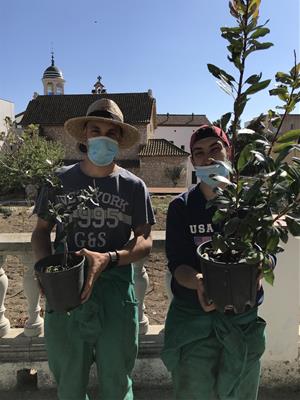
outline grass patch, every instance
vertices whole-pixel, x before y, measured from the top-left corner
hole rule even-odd
[[[175,196],[169,195],[151,195],[151,200],[154,211],[155,214],[159,213],[166,214],[168,209],[169,204],[174,197]]]

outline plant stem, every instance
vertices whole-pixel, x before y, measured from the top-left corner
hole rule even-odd
[[[231,128],[233,133],[232,142],[232,153],[231,155],[232,165],[234,165],[235,153],[235,145],[237,141],[237,126],[239,122],[240,116],[236,111],[235,105],[239,103],[242,91],[244,75],[245,67],[245,62],[246,58],[245,55],[247,47],[248,35],[246,28],[248,24],[249,10],[249,1],[247,1],[246,10],[244,16],[244,20],[240,21],[240,25],[243,21],[243,48],[241,54],[241,66],[239,70],[240,72],[239,80],[238,85],[237,96],[234,103],[234,119]],[[239,182],[239,172],[237,169],[236,174],[236,182],[237,186],[235,208],[238,209],[239,199],[239,194],[238,190]]]
[[[66,238],[63,242],[63,255],[62,266],[63,268],[67,268],[67,264],[68,252],[68,247]]]
[[[273,221],[273,224],[282,217],[291,209],[298,203],[300,203],[300,200],[299,199],[295,199],[297,200],[294,200],[291,204],[287,206],[277,215]]]
[[[281,119],[280,123],[278,127],[275,135],[273,139],[272,140],[271,145],[268,151],[267,155],[270,156],[271,152],[279,134],[284,121],[289,112],[288,111],[288,107],[291,101],[294,90],[294,88],[293,88],[290,94],[289,99],[286,106],[285,112],[282,118]]]
[[[239,70],[240,72],[239,82],[238,83],[237,96],[234,103],[234,110],[236,104],[239,103],[241,95],[243,85],[243,81],[245,68],[245,59],[246,61],[245,53],[247,48],[248,34],[246,28],[248,24],[249,10],[249,0],[247,0],[246,10],[244,16],[244,21],[239,21],[241,22],[239,23],[243,22],[243,48],[241,52],[241,66]],[[240,115],[235,110],[234,113],[234,119],[231,128],[232,128],[233,136],[232,140],[233,144],[232,149],[232,161],[234,161],[234,151],[235,143],[237,139],[237,126],[239,121]]]

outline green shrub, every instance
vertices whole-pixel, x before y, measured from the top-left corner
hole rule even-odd
[[[47,178],[51,178],[55,169],[61,165],[64,155],[64,151],[61,144],[47,139],[39,135],[39,129],[38,125],[29,125],[21,135],[18,134],[11,124],[6,135],[5,142],[0,152],[0,194],[23,190],[29,185],[39,186],[44,183]]]

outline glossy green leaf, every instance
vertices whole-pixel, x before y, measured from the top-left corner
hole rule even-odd
[[[292,217],[288,216],[286,216],[286,221],[289,232],[294,236],[300,236],[300,219],[296,220],[297,219],[292,219]]]
[[[212,75],[219,79],[220,79],[222,75],[225,77],[228,82],[235,81],[235,78],[227,73],[223,70],[216,66],[212,64],[207,64],[208,69]]]
[[[253,148],[253,144],[251,143],[247,145],[246,145],[241,152],[238,160],[237,167],[238,171],[241,172],[244,168],[253,158],[252,154],[251,156],[251,151]]]
[[[251,13],[253,18],[256,19],[258,18],[259,14],[259,9],[261,1],[262,0],[251,0],[251,2],[249,4],[250,13]]]
[[[281,135],[277,138],[276,143],[283,143],[290,142],[294,140],[298,142],[298,141],[300,137],[300,129],[294,129],[296,130],[291,130],[286,132],[282,135]]]
[[[264,269],[263,272],[263,276],[266,282],[273,286],[275,277],[274,278],[274,274],[273,270],[269,269]]]
[[[270,42],[266,42],[262,43],[257,42],[256,45],[256,50],[264,50],[269,48],[273,46],[274,44]]]
[[[236,232],[240,225],[241,221],[238,217],[234,217],[227,221],[224,227],[224,231],[226,236],[229,236]]]
[[[228,185],[232,185],[232,182],[227,178],[223,176],[217,175],[212,175],[214,174],[210,175],[211,178],[216,181],[227,184]]]
[[[227,130],[227,125],[230,120],[232,114],[233,113],[229,112],[223,115],[222,116],[220,121],[221,125],[221,129],[225,131]]]
[[[226,216],[227,212],[226,210],[226,212],[219,210],[217,210],[214,214],[212,220],[213,224],[217,224],[223,221]]]
[[[278,245],[280,239],[280,235],[278,231],[276,229],[272,229],[272,230],[268,232],[268,238],[267,243],[266,250],[271,253],[275,251]]]
[[[277,144],[273,147],[274,154],[275,153],[279,153],[283,151],[284,149],[285,153],[286,153],[284,159],[288,153],[293,150],[294,146],[294,142],[292,141],[293,142],[288,142]],[[278,162],[277,163],[278,165]]]
[[[262,76],[262,73],[258,74],[260,75],[255,74],[251,75],[245,82],[247,84],[254,84],[258,83]]]
[[[251,36],[252,39],[256,39],[256,38],[265,36],[266,34],[270,33],[270,30],[267,28],[259,28],[254,31],[254,32]]]
[[[252,85],[244,92],[246,95],[253,94],[264,89],[270,84],[271,80],[266,80]]]
[[[292,82],[292,78],[289,74],[282,72],[277,72],[275,76],[275,80],[278,82],[281,82],[285,84],[290,84]]]
[[[234,104],[234,111],[236,115],[240,116],[243,112],[245,107],[248,100],[247,96],[243,93],[239,98],[237,98]]]
[[[282,87],[282,86],[277,88],[269,90],[269,94],[272,96],[278,96],[280,100],[284,101],[288,101],[289,97],[289,93],[287,87]]]
[[[290,71],[290,75],[293,77],[295,77],[299,76],[300,72],[300,63],[296,64]]]
[[[255,150],[251,150],[251,153],[254,154],[255,158],[260,162],[261,162],[265,163],[266,161],[266,157],[261,153]]]
[[[246,193],[244,199],[244,201],[248,204],[257,196],[260,191],[261,186],[261,182],[262,181],[258,180],[252,185],[251,185],[249,189]]]

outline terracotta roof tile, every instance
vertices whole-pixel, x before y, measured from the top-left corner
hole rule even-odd
[[[207,118],[206,115],[192,114],[157,114],[157,126],[200,126],[204,124],[210,124],[210,122]]]
[[[154,98],[145,93],[130,93],[98,94],[56,95],[49,95],[39,96],[29,102],[21,122],[24,127],[32,123],[43,125],[63,125],[66,120],[75,117],[84,116],[89,105],[93,102],[103,97],[111,99],[117,102],[124,115],[124,122],[135,124],[148,123],[151,117],[152,107],[155,102]]]
[[[149,139],[147,144],[142,147],[138,155],[141,156],[187,156],[190,154],[165,139]]]

